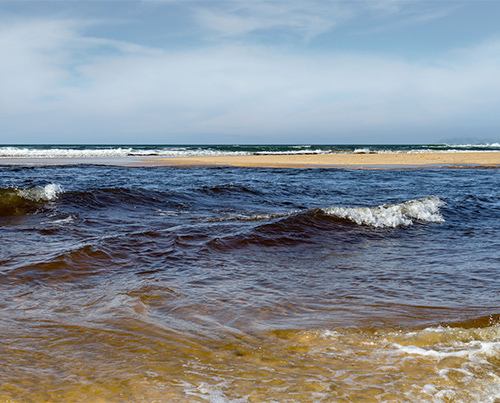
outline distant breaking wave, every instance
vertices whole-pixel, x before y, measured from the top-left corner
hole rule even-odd
[[[500,143],[492,143],[490,144],[462,144],[454,145],[446,144],[424,145],[183,145],[176,146],[160,145],[20,145],[0,146],[0,159],[5,158],[18,159],[22,158],[31,159],[78,159],[148,157],[189,157],[212,156],[267,155],[314,154],[344,154],[349,153],[362,154],[440,152],[500,151]]]

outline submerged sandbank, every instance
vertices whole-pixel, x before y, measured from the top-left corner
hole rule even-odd
[[[297,154],[224,156],[183,157],[175,158],[159,158],[143,160],[145,162],[153,162],[158,165],[177,166],[224,166],[257,167],[297,168],[360,167],[391,167],[406,166],[410,167],[429,166],[500,166],[500,151],[492,152],[440,152],[418,153],[396,153],[362,154]]]

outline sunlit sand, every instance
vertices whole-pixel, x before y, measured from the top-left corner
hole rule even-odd
[[[500,152],[433,152],[431,153],[393,153],[371,154],[324,154],[262,155],[228,156],[192,157],[170,158],[158,158],[153,162],[171,166],[198,166],[202,165],[219,166],[264,167],[296,168],[329,167],[360,167],[423,166],[500,166]]]

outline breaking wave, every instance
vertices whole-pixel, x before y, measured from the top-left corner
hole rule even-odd
[[[397,204],[388,204],[372,207],[334,207],[302,210],[279,214],[265,214],[246,216],[238,216],[233,220],[255,221],[267,220],[277,218],[283,218],[307,214],[307,215],[326,216],[331,218],[349,221],[359,225],[363,225],[376,228],[393,228],[412,225],[415,221],[441,223],[446,221],[440,213],[440,208],[446,204],[446,203],[436,196],[429,196],[423,198],[412,200]]]
[[[445,221],[438,210],[446,203],[434,195],[397,204],[386,204],[374,207],[357,207],[353,208],[347,207],[332,207],[321,210],[326,214],[339,218],[349,220],[359,225],[365,225],[377,228],[405,226],[413,225],[414,220],[425,222],[435,222],[440,223]]]
[[[235,150],[222,150],[206,147],[163,147],[159,146],[129,147],[125,146],[113,147],[105,147],[91,146],[87,147],[81,146],[69,147],[59,146],[61,147],[42,148],[34,146],[22,147],[6,146],[0,148],[0,158],[8,158],[61,159],[114,158],[139,157],[183,157],[206,156],[231,155],[248,155],[252,152]]]
[[[386,153],[453,152],[486,151],[500,151],[500,143],[465,144],[395,145],[263,145],[183,145],[117,145],[32,145],[14,146],[0,145],[0,158],[15,159],[49,159],[54,158],[59,159],[116,158],[139,157],[184,157],[246,155],[271,155],[351,153],[358,154]]]
[[[0,189],[0,216],[19,216],[27,213],[42,203],[55,200],[63,190],[61,186],[57,184],[49,184],[43,187],[41,186],[34,186],[27,188],[6,188]]]

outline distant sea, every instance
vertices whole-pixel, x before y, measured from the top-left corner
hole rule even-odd
[[[318,154],[341,153],[383,153],[406,152],[453,152],[476,151],[500,151],[500,143],[491,143],[489,144],[439,144],[417,145],[0,145],[0,163],[2,158],[80,158],[147,157],[182,157],[232,155],[275,154]]]
[[[500,168],[324,169],[134,166],[86,163],[98,159],[174,156],[291,153],[367,153],[439,151],[456,152],[500,150],[500,144],[466,145],[310,145],[266,146],[8,145],[0,147],[0,402],[209,402],[213,403],[280,402],[500,402]],[[50,163],[63,157],[76,163]]]

